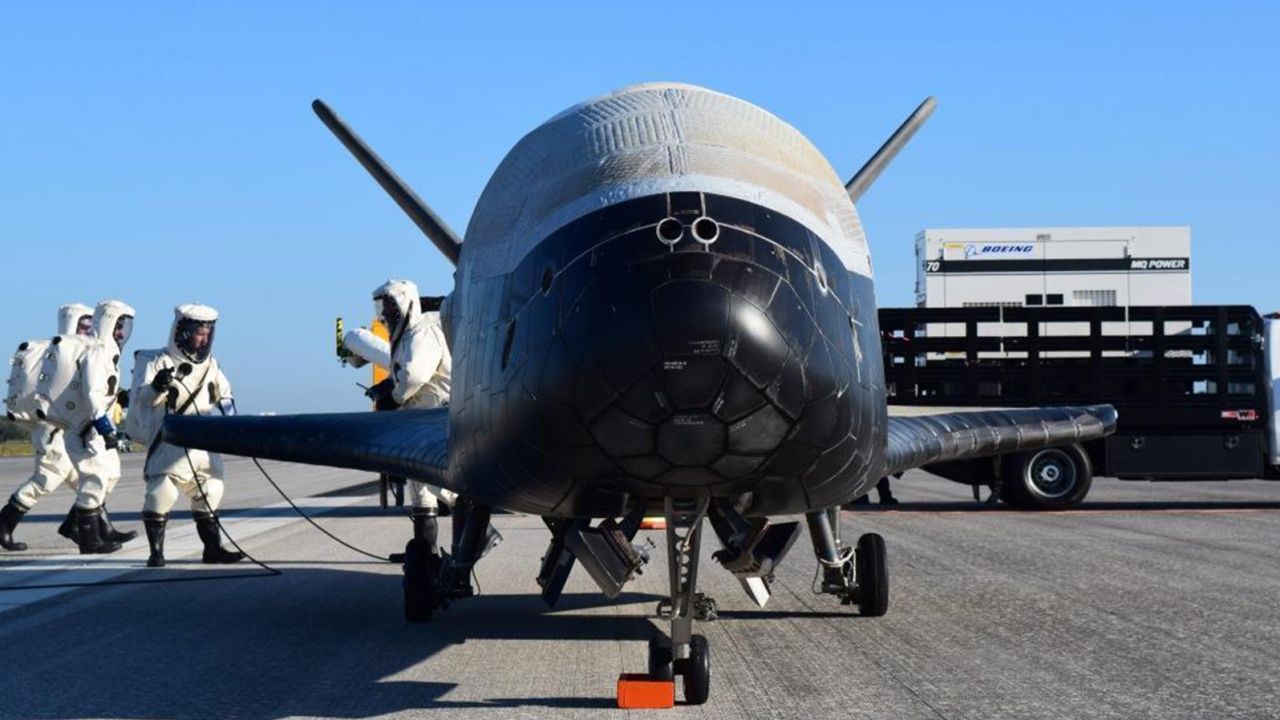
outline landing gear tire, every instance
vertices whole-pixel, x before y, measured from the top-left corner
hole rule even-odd
[[[861,536],[857,543],[855,554],[855,578],[858,589],[859,615],[870,617],[881,617],[887,612],[889,595],[889,581],[885,541],[879,534],[869,533]]]
[[[674,677],[672,649],[663,637],[654,637],[649,640],[648,653],[648,676],[654,680],[672,680]]]
[[[1061,447],[1047,448],[1031,452],[1008,456],[1003,459],[1001,469],[1002,478],[1001,497],[1004,502],[1015,509],[1032,510],[1055,510],[1068,509],[1079,505],[1090,489],[1092,478],[1091,465],[1088,456],[1078,444]]]
[[[690,705],[700,705],[705,703],[709,697],[711,679],[710,658],[710,649],[705,636],[696,634],[691,637],[688,658],[681,660],[682,675],[684,679],[684,694],[685,702]]]
[[[426,623],[431,621],[434,608],[437,606],[435,585],[440,572],[441,558],[425,540],[414,539],[407,544],[404,557],[404,573],[403,582],[405,619],[411,623]]]

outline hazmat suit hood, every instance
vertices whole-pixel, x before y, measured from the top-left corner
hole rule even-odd
[[[63,304],[59,309],[57,335],[75,335],[82,319],[87,317],[91,322],[94,315],[94,309],[81,303]]]
[[[194,364],[202,364],[211,357],[214,338],[215,324],[218,318],[218,313],[214,308],[196,303],[178,305],[174,311],[174,318],[168,339],[167,352],[175,358],[184,359]],[[202,348],[196,346],[196,333],[203,328],[208,328],[207,341]]]
[[[395,348],[406,329],[417,323],[422,315],[418,288],[414,282],[403,280],[390,280],[373,292],[375,311],[380,319],[387,324],[391,347]]]
[[[121,301],[115,300],[107,300],[99,303],[94,310],[93,323],[95,336],[108,346],[116,349],[117,354],[122,351],[131,334],[133,322],[136,312],[132,307]],[[118,341],[115,337],[116,326],[120,324],[123,335]]]

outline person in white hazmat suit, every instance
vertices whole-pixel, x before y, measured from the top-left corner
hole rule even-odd
[[[64,431],[57,426],[44,422],[36,422],[32,430],[31,440],[34,452],[35,468],[30,478],[15,490],[4,509],[0,511],[0,547],[12,551],[26,550],[27,544],[13,540],[12,534],[17,524],[40,500],[54,491],[65,482],[76,492],[79,484],[77,475],[66,453]],[[59,307],[57,335],[93,336],[93,309],[78,302]],[[119,532],[112,526],[104,508],[101,516],[103,536],[122,543],[137,537],[136,532]],[[76,541],[74,504],[58,531],[61,535]]]
[[[343,363],[358,369],[371,363],[387,373],[391,367],[390,348],[388,341],[371,331],[364,328],[359,328],[348,332],[341,338],[342,350],[338,353]],[[405,478],[381,474],[382,502],[385,508],[388,490],[393,496],[397,507],[403,507]],[[377,410],[393,410],[392,403],[388,400]],[[374,389],[366,388],[366,395],[372,399],[375,393]]]
[[[62,353],[56,357],[59,364],[74,364],[75,380],[71,385],[73,401],[66,401],[50,415],[50,420],[66,429],[65,446],[67,456],[80,480],[75,504],[76,536],[81,554],[109,553],[120,549],[122,542],[108,536],[103,507],[107,497],[120,479],[119,436],[110,416],[120,397],[120,373],[119,364],[124,346],[131,335],[135,310],[121,301],[109,300],[97,304],[93,317],[94,340],[84,345],[80,354]]]
[[[437,306],[431,311],[424,311],[416,284],[403,280],[390,280],[372,292],[376,312],[388,330],[390,339],[388,377],[367,392],[378,410],[409,408],[427,409],[448,405],[451,381],[451,359]],[[425,540],[433,550],[437,547],[439,500],[435,491],[425,483],[409,478],[408,483],[410,505],[415,539]],[[452,492],[439,490],[440,496],[451,504],[455,498]],[[376,362],[379,358],[368,358]]]
[[[221,544],[217,513],[224,491],[222,459],[220,455],[200,450],[189,450],[164,442],[160,434],[163,417],[170,414],[235,415],[235,408],[231,385],[212,354],[217,310],[197,303],[177,306],[166,349],[154,354],[139,377],[140,383],[133,391],[132,410],[152,418],[139,423],[150,428],[145,467],[146,489],[143,518],[150,549],[148,567],[164,567],[164,540],[169,514],[181,493],[189,496],[191,510],[203,548],[202,560],[206,563],[234,563],[244,558],[242,553],[224,549]]]

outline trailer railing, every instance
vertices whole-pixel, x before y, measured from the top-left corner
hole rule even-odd
[[[1042,307],[882,308],[879,313],[888,395],[891,404],[949,406],[1029,406],[1110,403],[1117,407],[1122,419],[1152,425],[1246,427],[1264,421],[1268,402],[1262,345],[1263,321],[1250,306],[1168,306],[1164,307]]]

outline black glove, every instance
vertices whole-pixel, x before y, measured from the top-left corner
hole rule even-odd
[[[365,394],[367,398],[375,401],[381,396],[388,393],[392,390],[394,384],[391,378],[388,377],[372,386],[365,389]]]
[[[113,432],[103,436],[104,447],[109,450],[116,450],[119,446],[119,437],[117,433]]]
[[[117,402],[121,408],[128,409],[130,398],[129,390],[123,389],[117,395]]]
[[[156,373],[150,384],[151,388],[158,393],[164,392],[172,382],[174,371],[172,368],[164,368]]]
[[[387,378],[368,389],[365,394],[369,398],[374,402],[375,410],[380,411],[397,409],[400,406],[392,399],[392,392],[394,388],[394,383],[391,378]]]

